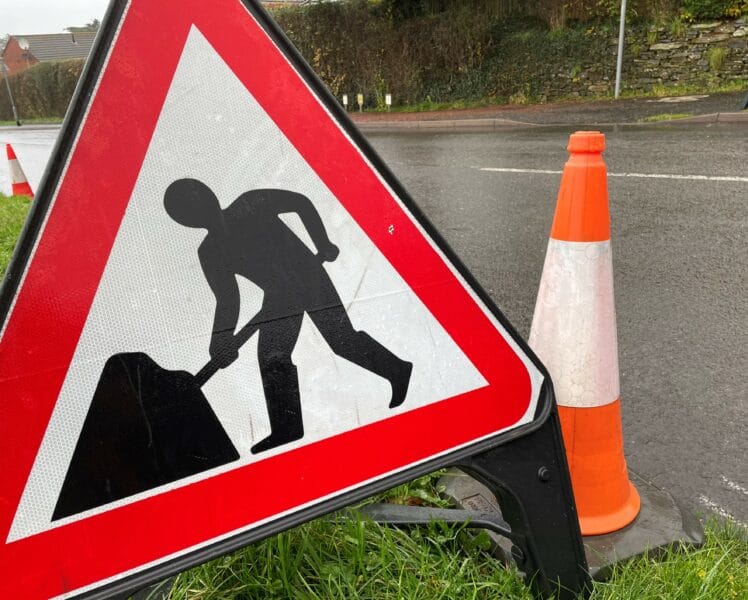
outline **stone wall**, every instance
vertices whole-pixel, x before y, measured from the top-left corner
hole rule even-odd
[[[707,89],[735,81],[748,81],[748,25],[743,18],[733,21],[687,24],[673,31],[660,27],[641,30],[628,30],[623,65],[622,90],[645,91],[680,86],[696,86]],[[618,38],[608,35],[608,51],[604,57],[591,57],[589,65],[561,65],[553,78],[555,81],[550,96],[589,96],[612,94],[615,80],[615,66]]]

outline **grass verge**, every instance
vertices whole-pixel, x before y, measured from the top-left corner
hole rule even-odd
[[[534,598],[516,571],[504,567],[487,553],[481,537],[474,539],[460,528],[434,523],[425,528],[393,529],[369,521],[355,520],[336,525],[326,519],[319,519],[180,574],[170,596],[171,600],[350,599],[373,600],[490,599],[499,598],[529,600]],[[590,600],[736,600],[748,597],[748,543],[745,530],[733,525],[710,521],[706,529],[706,544],[700,548],[672,550],[657,558],[643,557],[617,567],[609,581],[595,584]]]
[[[705,544],[699,549],[673,550],[658,558],[643,557],[625,565],[618,566],[609,582],[596,584],[593,600],[643,599],[648,600],[735,600],[748,598],[748,539],[745,528],[736,524],[713,519],[707,523]]]
[[[435,523],[423,528],[396,529],[361,520],[333,523],[329,518],[321,518],[180,574],[170,596],[173,600],[356,599],[445,600],[510,598],[520,600],[531,600],[532,596],[516,571],[505,568],[488,554],[485,536],[470,536],[461,528]],[[595,584],[591,600],[740,600],[748,597],[748,536],[745,527],[713,520],[707,524],[705,546],[668,552],[659,557],[643,557],[617,567],[609,581]],[[7,197],[0,194],[0,277],[4,273],[31,203],[29,199],[21,196]],[[377,499],[403,504],[444,506],[436,487],[437,473],[390,490]]]
[[[461,100],[449,102],[434,102],[430,100],[426,100],[415,104],[393,106],[390,112],[401,112],[405,113],[414,112],[426,112],[456,110],[497,106],[506,106],[510,104],[503,98],[497,98],[489,97],[473,100]],[[371,111],[373,112],[385,112],[385,109],[378,108]]]
[[[652,115],[639,119],[639,123],[647,123],[667,121],[675,120],[689,117],[693,116],[693,113],[664,113],[660,114]]]
[[[31,203],[30,198],[23,196],[14,196],[8,197],[0,194],[0,278],[4,274],[13,251],[17,239],[24,222]]]

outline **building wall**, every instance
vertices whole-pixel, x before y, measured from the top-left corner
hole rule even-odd
[[[10,75],[13,75],[40,62],[32,55],[28,51],[24,51],[18,44],[17,38],[11,37],[6,46],[2,56],[4,62],[8,69]]]
[[[627,35],[623,66],[623,88],[635,92],[647,92],[657,88],[664,91],[669,87],[694,86],[707,90],[711,87],[748,80],[748,27],[743,19],[731,21],[692,24],[676,35],[662,27],[631,31]],[[591,96],[611,93],[614,85],[617,48],[616,36],[609,36],[607,49],[587,63],[578,63],[575,69],[568,64],[558,67],[547,82],[553,96]]]

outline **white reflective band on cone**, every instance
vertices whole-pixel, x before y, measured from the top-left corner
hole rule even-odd
[[[619,399],[619,378],[612,266],[610,241],[596,242],[572,242],[555,240],[550,238],[528,343],[550,371],[558,405],[581,408],[603,406]]]
[[[15,184],[28,182],[23,172],[17,159],[11,159],[8,161],[11,178],[11,182]]]

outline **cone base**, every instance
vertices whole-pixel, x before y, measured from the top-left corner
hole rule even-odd
[[[12,195],[17,196],[26,196],[31,198],[35,197],[29,183],[25,182],[27,183],[12,184]]]

